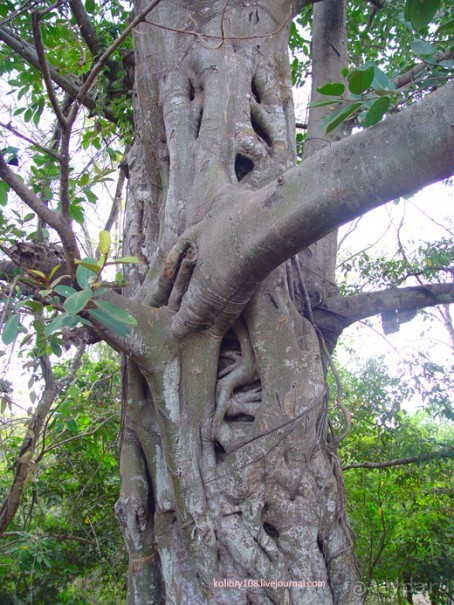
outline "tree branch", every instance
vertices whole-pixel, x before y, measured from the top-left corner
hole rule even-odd
[[[422,286],[399,288],[394,288],[346,297],[340,296],[335,296],[323,302],[321,306],[313,310],[315,322],[321,330],[336,334],[340,334],[346,327],[364,318],[379,314],[385,314],[389,312],[394,312],[397,325],[409,320],[411,313],[423,308],[437,305],[454,303],[454,284],[430,284]]]
[[[155,0],[137,15],[116,40],[102,53],[97,62],[93,67],[78,94],[76,100],[77,101],[68,118],[70,124],[74,121],[77,114],[79,104],[83,104],[86,97],[97,77],[107,62],[110,57],[129,35],[138,24],[142,22],[145,18],[162,0]]]
[[[399,89],[412,83],[420,73],[426,69],[428,65],[425,61],[421,61],[415,65],[409,70],[405,72],[400,74],[393,79],[396,89]],[[439,52],[436,56],[437,63],[446,60],[452,59],[454,53],[450,52]],[[433,67],[432,63],[429,67]]]
[[[16,52],[30,64],[37,69],[41,70],[39,58],[35,48],[30,44],[19,37],[11,30],[4,26],[0,28],[0,40]],[[49,72],[52,80],[65,91],[74,98],[78,98],[80,92],[80,88],[74,81],[67,77],[60,74],[58,70],[49,65]],[[98,111],[99,107],[94,99],[90,96],[85,94],[81,103],[92,111]],[[106,119],[114,123],[118,122],[110,109],[103,105],[102,113]]]
[[[81,34],[87,45],[93,57],[97,55],[99,50],[99,41],[97,33],[89,17],[81,0],[70,0],[69,3],[72,13],[78,24]]]
[[[405,465],[420,462],[437,458],[454,458],[454,448],[450,448],[436,452],[432,452],[411,457],[389,460],[391,461],[377,462],[370,462],[354,463],[343,466],[341,470],[345,471],[354,468],[376,469],[377,468],[386,468],[394,466]]]
[[[53,151],[47,147],[43,146],[20,132],[10,124],[6,124],[0,121],[0,127],[4,128],[19,138],[29,143],[46,154],[52,157],[59,162],[59,156]]]
[[[76,258],[80,258],[77,242],[74,233],[69,225],[63,220],[62,216],[46,206],[39,197],[34,194],[14,172],[9,168],[0,152],[0,178],[4,180],[15,192],[25,204],[31,208],[40,218],[57,232],[60,238],[62,243],[67,264],[72,277],[75,277],[76,267],[74,261]]]
[[[32,23],[33,37],[39,61],[40,67],[43,77],[47,93],[59,123],[63,130],[67,125],[67,120],[63,113],[53,87],[52,80],[50,73],[49,66],[45,53],[45,51],[42,39],[40,23],[40,12],[36,10],[32,12]]]
[[[199,224],[189,230],[183,237],[196,242],[198,253],[197,264],[173,326],[176,333],[183,334],[192,329],[216,324],[220,333],[236,318],[258,283],[284,261],[318,240],[334,229],[383,204],[454,174],[454,105],[452,101],[454,86],[452,81],[412,106],[375,126],[328,146],[257,191],[249,191],[240,185],[233,185],[223,193],[223,202]]]
[[[0,537],[4,533],[13,519],[19,507],[24,489],[29,475],[33,467],[33,455],[45,421],[55,400],[66,386],[71,383],[81,362],[85,347],[80,345],[75,355],[67,374],[56,381],[51,367],[49,358],[44,354],[41,359],[41,366],[45,387],[39,402],[28,425],[26,434],[21,445],[14,477],[10,490],[0,509]]]

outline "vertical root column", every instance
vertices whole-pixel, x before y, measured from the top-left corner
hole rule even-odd
[[[151,602],[158,604],[165,602],[159,556],[154,544],[153,519],[153,512],[150,508],[149,488],[145,462],[138,440],[131,434],[124,437],[121,450],[120,465],[122,479],[120,496],[115,506],[115,512],[123,532],[129,553],[128,596],[128,605],[140,605]]]

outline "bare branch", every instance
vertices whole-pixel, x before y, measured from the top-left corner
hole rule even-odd
[[[59,123],[64,130],[67,126],[67,120],[63,113],[55,93],[46,56],[41,34],[40,19],[41,19],[39,11],[34,10],[32,14],[32,26],[34,42],[38,56],[41,72],[42,72],[47,94],[51,103]]]
[[[346,465],[341,469],[344,471],[354,468],[377,469],[410,464],[417,463],[438,458],[454,458],[454,447],[436,452],[432,452],[411,457],[389,460],[391,461],[377,462],[370,462],[354,463]]]
[[[38,143],[20,132],[10,124],[6,124],[0,121],[0,127],[4,128],[19,138],[29,143],[43,152],[52,157],[59,162],[59,156],[55,152],[48,148]]]
[[[119,173],[115,192],[110,213],[105,225],[103,229],[110,232],[119,212],[121,198],[126,178],[125,167],[120,163]]]
[[[348,326],[360,320],[374,315],[392,313],[395,317],[395,321],[397,325],[409,320],[414,313],[419,309],[431,306],[454,303],[454,284],[430,284],[430,285],[402,288],[392,288],[385,290],[361,294],[348,297],[336,296],[326,300],[323,305],[314,310],[314,317],[317,324],[320,329],[339,334]]]
[[[89,17],[81,0],[70,0],[69,3],[71,10],[77,22],[82,36],[91,52],[92,56],[96,56],[99,50],[99,41],[97,33]]]
[[[39,197],[25,185],[21,178],[11,171],[4,159],[2,154],[0,154],[0,177],[11,187],[24,203],[32,209],[40,218],[57,232],[61,240],[63,247],[67,264],[73,278],[76,270],[74,259],[80,258],[77,242],[74,233],[62,216],[53,210],[47,207]]]

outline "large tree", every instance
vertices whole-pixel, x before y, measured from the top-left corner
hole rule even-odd
[[[55,334],[85,322],[66,337],[67,343],[100,337],[123,355],[124,374],[120,496],[116,508],[130,556],[129,604],[361,603],[352,537],[345,514],[343,483],[337,449],[351,422],[339,395],[346,426],[337,435],[328,417],[326,375],[335,341],[347,325],[376,313],[403,319],[405,312],[454,301],[454,290],[451,284],[424,284],[346,297],[339,294],[335,281],[336,228],[372,209],[454,173],[454,86],[442,75],[430,88],[411,89],[419,101],[406,108],[390,99],[399,86],[405,90],[419,74],[449,61],[449,51],[423,50],[432,60],[414,64],[391,83],[377,67],[368,65],[347,72],[347,18],[342,0],[324,0],[314,4],[312,27],[312,100],[302,158],[297,162],[288,39],[292,20],[310,0],[138,0],[129,24],[109,47],[106,25],[100,35],[95,3],[70,0],[32,10],[11,7],[0,27],[8,70],[25,60],[38,71],[57,121],[49,143],[35,146],[44,168],[29,186],[14,169],[17,159],[8,147],[0,160],[0,177],[39,218],[35,241],[18,242],[6,251],[26,277],[16,274],[6,300],[25,295],[40,300],[37,343],[50,400],[59,389],[48,368],[48,345],[56,348]],[[101,233],[97,255],[81,264],[80,239],[73,221],[83,222],[76,200],[71,142],[85,105],[99,129],[108,122],[125,131],[125,117],[118,105],[120,69],[133,75],[134,134],[121,168],[129,176],[123,243],[126,284],[101,281],[110,250],[108,228]],[[0,513],[3,532],[14,514],[27,464],[43,424],[38,413],[23,445],[15,484]],[[406,2],[406,24],[425,31],[440,2]],[[356,3],[357,23],[367,13],[366,34],[377,11],[388,3]],[[4,329],[5,343],[18,334],[23,307],[16,306]],[[387,110],[392,114],[379,124],[351,135],[352,122],[363,111],[366,126],[378,121]],[[78,41],[77,56],[67,56],[54,40],[63,35]],[[117,50],[133,31],[134,53]],[[380,80],[377,96],[367,96],[374,78]],[[33,111],[39,112],[39,87],[35,82]],[[58,234],[59,246],[49,245],[48,232]],[[48,185],[58,179],[58,191]],[[120,15],[121,4],[111,3]]]

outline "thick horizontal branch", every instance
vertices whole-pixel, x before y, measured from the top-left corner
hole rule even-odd
[[[32,66],[41,71],[40,61],[35,48],[30,44],[23,40],[7,27],[0,27],[0,40],[16,52]],[[73,80],[61,74],[58,70],[49,65],[49,71],[51,79],[66,92],[74,98],[79,96],[81,89]],[[85,95],[83,99],[83,104],[89,109],[93,111],[99,111],[99,107],[94,99],[90,95]],[[116,119],[112,112],[105,106],[102,109],[103,116],[110,121],[115,123]]]
[[[412,68],[407,71],[396,76],[393,81],[397,89],[399,89],[410,84],[415,81],[420,73],[424,71],[428,67],[433,68],[433,63],[429,64],[423,61],[421,61],[413,66]],[[444,60],[450,60],[453,56],[453,52],[439,52],[436,56],[436,63],[439,63]]]
[[[414,105],[379,124],[326,147],[297,166],[290,169],[260,190],[254,191],[235,185],[219,194],[218,208],[184,236],[197,244],[198,261],[173,327],[176,333],[182,334],[192,329],[217,325],[216,331],[221,333],[236,318],[258,283],[280,264],[342,225],[381,205],[451,176],[454,172],[454,83],[451,82]]]
[[[251,196],[250,203],[239,200],[238,206],[244,204],[243,220],[234,223],[240,227],[238,235],[243,260],[238,268],[242,273],[254,274],[261,278],[285,260],[338,227],[377,207],[404,195],[412,193],[430,184],[449,177],[454,173],[454,83],[450,83],[420,102],[375,126],[325,148]]]
[[[454,448],[447,449],[436,452],[432,452],[411,457],[389,460],[391,461],[375,462],[370,462],[354,463],[346,465],[341,469],[344,471],[354,468],[374,469],[378,469],[423,462],[428,460],[444,458],[454,458]]]
[[[425,286],[398,288],[391,288],[386,290],[364,293],[348,297],[336,296],[326,300],[321,306],[313,310],[314,318],[318,328],[338,335],[348,326],[362,319],[382,313],[397,312],[396,318],[400,319],[399,324],[410,318],[409,313],[431,306],[454,303],[454,284],[429,284]]]

